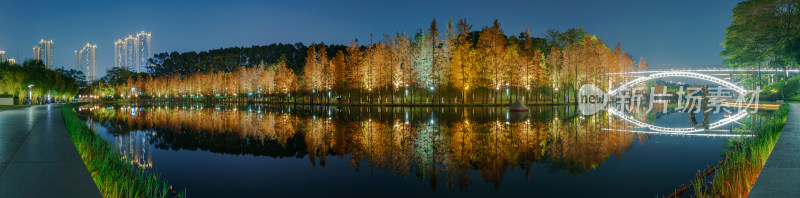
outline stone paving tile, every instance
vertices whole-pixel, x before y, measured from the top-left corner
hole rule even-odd
[[[759,197],[800,197],[800,104],[792,103],[790,109],[785,125],[765,165],[747,197],[761,198]]]
[[[60,105],[43,105],[33,107],[0,112],[0,197],[102,197],[80,157],[69,135],[60,112]]]

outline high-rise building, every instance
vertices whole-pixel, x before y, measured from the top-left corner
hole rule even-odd
[[[126,66],[125,56],[125,52],[126,46],[124,41],[120,39],[118,39],[114,44],[114,66],[117,67],[122,67]]]
[[[136,34],[137,44],[137,58],[138,58],[137,62],[139,69],[140,70],[136,72],[141,72],[141,70],[143,70],[149,65],[148,62],[152,55],[150,52],[150,43],[151,33],[142,31]]]
[[[16,62],[14,58],[11,58],[7,59],[8,63],[15,64],[13,63],[17,63]]]
[[[53,69],[53,42],[54,41],[50,40],[45,41],[44,39],[41,39],[38,45],[33,47],[33,58],[36,59],[40,60],[44,63],[47,68],[52,69]]]
[[[126,57],[125,55],[126,64],[125,64],[128,69],[129,70],[138,72],[138,65],[136,61],[138,58],[136,57],[137,53],[136,52],[137,46],[135,45],[139,42],[137,42],[135,37],[134,37],[130,35],[129,36],[125,38],[125,51]]]
[[[0,50],[0,62],[2,62],[6,61],[5,56],[5,51]]]
[[[115,67],[126,67],[128,70],[136,72],[141,72],[149,65],[148,61],[152,56],[150,49],[150,43],[151,33],[143,31],[141,31],[134,36],[130,35],[122,39],[115,40]]]
[[[75,50],[76,64],[76,69],[79,71],[83,71],[87,78],[89,82],[96,80],[96,50],[97,46],[87,43],[83,48]]]

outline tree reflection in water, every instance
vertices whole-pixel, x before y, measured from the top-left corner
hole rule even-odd
[[[647,139],[648,135],[605,130],[601,128],[628,129],[626,124],[605,114],[583,117],[561,107],[538,107],[521,119],[510,118],[504,107],[448,107],[438,108],[416,107],[337,107],[237,106],[233,107],[189,105],[179,106],[99,106],[85,105],[78,108],[80,115],[103,125],[111,134],[147,141],[156,148],[165,149],[203,150],[218,153],[257,156],[307,158],[313,166],[324,166],[328,157],[347,159],[353,169],[360,170],[363,163],[374,173],[376,168],[398,176],[414,175],[421,180],[429,180],[432,188],[436,189],[439,180],[445,180],[449,190],[455,187],[464,190],[473,184],[469,170],[478,170],[482,179],[498,188],[506,171],[518,167],[524,169],[528,180],[534,163],[544,164],[550,172],[565,171],[571,174],[582,174],[595,168],[612,155],[619,160],[623,152],[630,148],[637,139],[641,142]],[[138,144],[119,145],[122,150],[140,150],[143,154],[150,145]],[[132,131],[145,130],[144,136],[125,136]],[[136,157],[146,159],[149,164],[149,155]],[[144,148],[132,148],[136,145]]]

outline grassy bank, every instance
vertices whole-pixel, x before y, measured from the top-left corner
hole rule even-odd
[[[755,137],[749,138],[731,138],[727,147],[724,159],[720,163],[713,167],[708,167],[703,171],[698,171],[696,178],[691,181],[691,186],[682,186],[683,191],[691,187],[694,197],[746,197],[754,183],[776,143],[785,123],[789,108],[789,104],[784,104],[768,118],[759,124],[752,126],[745,125],[744,128],[752,131]],[[669,196],[670,197],[682,194],[677,192]]]
[[[123,159],[122,154],[118,151],[105,140],[88,127],[85,123],[78,118],[76,113],[73,109],[74,104],[66,104],[61,107],[62,114],[71,137],[98,188],[104,197],[185,197],[185,191],[177,194],[172,188],[168,181],[157,173],[144,170]]]

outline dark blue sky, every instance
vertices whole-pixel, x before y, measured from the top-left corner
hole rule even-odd
[[[74,68],[74,50],[89,42],[97,45],[98,75],[105,75],[105,70],[113,66],[113,41],[142,30],[152,32],[152,52],[205,50],[223,47],[261,45],[278,42],[289,43],[301,42],[306,43],[323,41],[327,43],[343,44],[355,38],[365,43],[370,33],[380,35],[401,31],[412,32],[419,28],[427,28],[432,18],[437,18],[442,26],[451,15],[455,20],[465,17],[475,30],[492,23],[497,18],[506,35],[516,35],[528,26],[536,37],[552,27],[559,30],[582,26],[588,32],[597,36],[612,47],[619,41],[622,47],[636,58],[644,57],[653,65],[720,64],[722,59],[719,55],[724,30],[730,23],[731,9],[735,7],[736,1],[692,1],[686,0],[664,1],[496,1],[318,1],[235,1],[101,1],[95,2],[41,1],[0,2],[0,50],[5,50],[8,56],[21,60],[32,57],[32,48],[41,38],[54,40],[55,67]]]

